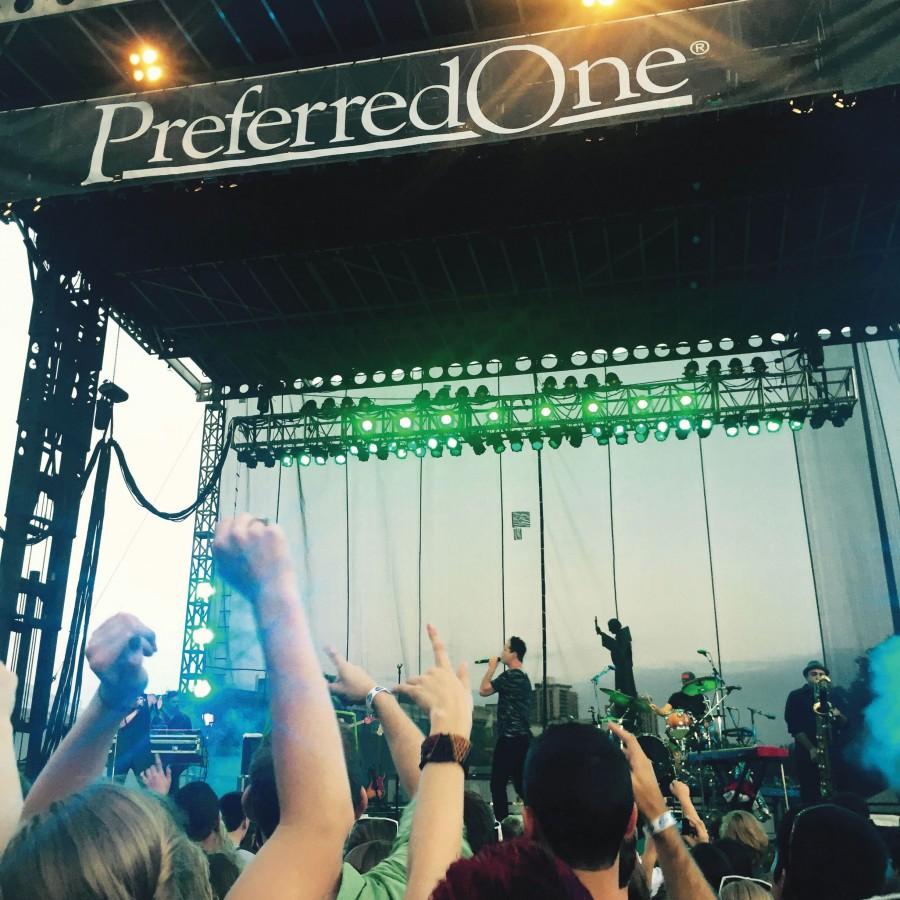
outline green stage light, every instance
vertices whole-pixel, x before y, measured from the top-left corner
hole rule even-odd
[[[493,422],[497,422],[500,417],[498,410],[491,410],[488,414],[488,419]]]
[[[760,433],[760,426],[758,416],[754,415],[747,417],[746,427],[747,433],[751,435],[756,435]]]
[[[351,455],[358,456],[360,448],[357,444],[352,444],[349,448],[349,452]]]
[[[561,446],[563,438],[562,433],[556,430],[548,436],[548,444],[550,448],[556,450]]]
[[[544,406],[540,408],[540,415],[545,418],[550,416],[552,411],[549,406]]]
[[[446,445],[449,449],[453,450],[459,446],[459,440],[455,437],[451,436],[447,438]]]
[[[576,449],[580,447],[582,443],[582,432],[578,429],[571,429],[567,431],[566,436],[571,446]]]
[[[384,446],[379,446],[376,451],[376,455],[379,460],[384,461],[389,458],[389,452],[388,447]]]
[[[728,437],[736,437],[739,433],[739,420],[734,416],[729,416],[724,420],[725,432]]]
[[[509,441],[510,449],[514,452],[519,452],[523,449],[524,443],[522,432],[512,432],[509,436]]]
[[[327,460],[325,455],[321,452],[317,452],[315,456],[314,455],[314,460],[317,465],[324,466]]]
[[[189,683],[189,690],[197,699],[202,699],[210,695],[212,689],[210,683],[207,679],[198,679]]]
[[[620,423],[616,424],[613,430],[613,433],[617,438],[621,435],[626,434],[627,430],[626,426]]]
[[[368,445],[368,449],[370,453],[377,453],[378,449],[378,445],[373,442]]]
[[[605,429],[603,425],[597,424],[592,427],[591,432],[594,437],[600,437],[605,435]]]
[[[677,425],[677,430],[684,432],[689,432],[692,427],[692,423],[690,419],[683,417],[678,420]]]
[[[401,446],[396,450],[396,455],[398,459],[404,459],[407,457],[408,453],[407,449]]]
[[[419,458],[423,458],[427,452],[427,447],[424,445],[419,445],[415,447],[414,452],[415,456]]]
[[[485,451],[485,445],[482,439],[476,435],[472,434],[467,437],[467,440],[473,451],[476,455],[482,455]]]
[[[449,448],[450,455],[456,457],[461,456],[462,452],[462,447],[459,443],[455,446]]]
[[[646,441],[649,435],[649,426],[645,423],[641,422],[636,425],[634,430],[635,440],[639,443]]]
[[[656,429],[657,433],[662,434],[667,434],[670,428],[669,423],[665,420],[659,420],[656,425]]]
[[[528,437],[531,447],[535,450],[540,451],[543,447],[543,438],[539,430],[534,430],[529,433]]]
[[[368,462],[370,454],[368,450],[364,448],[360,448],[358,451],[357,458],[360,462]]]
[[[637,399],[636,404],[635,403],[637,409],[642,411],[649,408],[649,401],[646,397],[642,397]]]
[[[686,394],[682,394],[679,398],[679,402],[682,407],[687,407],[693,405],[694,399],[692,395]]]
[[[597,434],[596,439],[599,446],[607,446],[609,443],[609,437],[602,433],[598,435]]]
[[[293,457],[291,453],[285,453],[281,458],[281,465],[286,468],[292,467],[293,462]]]
[[[440,416],[440,423],[445,426],[450,426],[453,422],[453,417],[449,413],[445,413]]]
[[[806,414],[804,410],[795,410],[791,412],[789,420],[789,426],[792,431],[800,431],[803,427]]]
[[[335,463],[339,465],[345,465],[347,461],[347,456],[342,452],[335,455],[334,458]]]
[[[399,426],[403,429],[408,429],[412,427],[412,419],[408,416],[402,416],[398,422]]]
[[[366,419],[361,422],[361,429],[365,432],[369,432],[373,430],[374,426],[374,422],[370,419]]]
[[[710,434],[713,426],[713,420],[707,417],[703,417],[700,421],[698,427],[698,434],[700,438],[705,438]]]
[[[439,441],[434,437],[430,437],[427,441],[427,445],[429,449],[433,451],[439,447]]]
[[[623,431],[615,434],[615,438],[616,444],[621,445],[626,445],[628,441],[628,435],[627,431]]]
[[[591,414],[595,414],[599,412],[599,404],[595,401],[591,401],[586,405],[587,412]]]
[[[496,454],[501,454],[505,451],[505,446],[502,441],[498,441],[492,445],[494,450]]]
[[[437,446],[430,449],[431,456],[434,458],[440,458],[443,453],[443,445],[439,444]]]
[[[783,418],[780,414],[770,414],[766,419],[766,428],[768,432],[773,433],[778,432],[782,426]]]
[[[302,453],[298,458],[299,465],[305,467],[309,466],[312,460],[310,454]]]

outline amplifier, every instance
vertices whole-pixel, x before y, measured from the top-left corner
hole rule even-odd
[[[159,754],[164,765],[173,765],[187,766],[204,764],[203,744],[200,730],[178,729],[151,729],[150,734],[150,749],[152,754]]]

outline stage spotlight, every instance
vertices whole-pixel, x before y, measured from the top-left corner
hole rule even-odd
[[[536,430],[532,430],[528,436],[529,441],[532,448],[539,451],[543,448],[543,439],[540,431]]]
[[[653,433],[656,440],[661,442],[667,440],[669,433],[669,429],[661,430],[657,427]]]
[[[617,445],[626,445],[628,441],[628,434],[626,429],[621,432],[617,432],[615,435],[615,441]]]
[[[686,365],[684,369],[684,377],[687,379],[695,379],[699,373],[699,364],[694,360],[690,360]]]
[[[160,55],[157,49],[147,46],[138,51],[131,52],[127,58],[131,65],[134,81],[141,83],[147,81],[152,83],[157,81],[162,77],[163,71],[160,63]]]
[[[519,452],[523,449],[524,443],[524,439],[522,433],[518,431],[509,433],[509,443],[510,449],[514,452]]]
[[[342,410],[351,410],[354,406],[354,401],[352,397],[346,396],[341,400],[340,406]]]
[[[559,429],[555,429],[548,434],[548,444],[551,449],[557,449],[561,446],[563,438],[562,433]]]
[[[800,409],[796,409],[791,411],[789,418],[789,426],[792,431],[798,431],[802,429],[806,416],[806,410]]]
[[[578,448],[581,446],[583,437],[582,433],[580,429],[570,429],[566,435],[570,444],[574,448]]]
[[[388,446],[377,446],[375,451],[376,455],[379,460],[384,461],[388,459],[390,452]]]
[[[586,404],[586,413],[593,415],[598,413],[600,408],[598,403],[594,399]]]
[[[665,420],[659,420],[656,425],[656,432],[660,434],[667,434],[670,428],[669,423]]]
[[[639,397],[636,401],[635,405],[638,410],[643,411],[647,410],[650,404],[648,398],[644,397]]]
[[[408,416],[401,416],[399,420],[398,419],[398,424],[401,429],[408,429],[412,427],[412,419]]]
[[[313,455],[314,462],[318,465],[323,466],[326,464],[327,458],[324,451],[315,451]]]
[[[823,408],[816,408],[810,416],[810,427],[817,430],[822,427],[827,420],[828,417],[827,410]]]
[[[196,588],[196,595],[198,599],[207,600],[211,598],[215,593],[215,588],[210,582],[199,582]]]
[[[847,419],[851,417],[853,409],[852,406],[846,405],[841,405],[832,409],[831,414],[831,420],[833,425],[838,428],[843,427],[847,420]]]
[[[613,436],[617,437],[627,432],[627,429],[625,425],[621,423],[619,423],[614,426],[613,431]]]
[[[645,423],[641,422],[636,425],[634,432],[635,440],[639,443],[646,441],[649,435],[649,426]]]
[[[456,457],[461,456],[462,452],[462,445],[458,443],[454,446],[449,448],[450,455]]]
[[[455,437],[451,436],[447,438],[446,445],[450,450],[454,449],[459,446],[459,440]]]
[[[739,433],[739,421],[737,417],[733,416],[729,416],[724,419],[725,432],[728,437],[736,437]]]
[[[361,462],[367,462],[370,455],[368,449],[364,448],[359,448],[356,455],[357,459]]]
[[[551,415],[552,409],[548,406],[544,405],[539,410],[541,417],[547,418]]]
[[[732,376],[739,376],[743,374],[744,370],[742,361],[736,357],[730,360],[728,366],[729,374]]]
[[[591,391],[595,391],[599,389],[599,382],[596,376],[592,373],[586,376],[584,380],[585,388]]]
[[[345,465],[347,461],[347,457],[345,453],[339,452],[333,457],[336,464],[341,465]]]
[[[697,430],[699,438],[706,438],[711,432],[713,425],[713,420],[707,417],[703,417],[700,421]]]
[[[414,450],[415,456],[419,458],[424,458],[428,450],[428,448],[424,445],[417,445]]]
[[[578,383],[576,377],[569,375],[564,381],[564,387],[566,391],[571,392],[575,392],[578,387]]]
[[[692,405],[694,401],[694,397],[689,394],[685,393],[680,395],[679,400],[679,404],[683,407],[687,407]]]
[[[370,419],[364,419],[360,424],[361,429],[365,432],[371,432],[374,427],[374,422]]]
[[[431,400],[430,392],[426,389],[419,391],[415,397],[413,403],[419,408],[423,408],[428,406]]]
[[[621,386],[621,381],[617,375],[613,372],[608,372],[605,377],[605,383],[607,387],[617,387]]]
[[[437,438],[432,436],[427,439],[427,445],[428,449],[433,450],[439,446],[439,442]]]
[[[214,637],[213,631],[207,627],[199,627],[194,629],[191,636],[193,643],[203,648],[213,641]]]
[[[445,426],[449,426],[453,424],[453,419],[452,415],[448,413],[445,413],[440,416],[440,421],[441,425]]]
[[[377,453],[378,447],[377,443],[372,442],[368,444],[368,448],[367,448],[370,453]]]
[[[754,374],[761,375],[768,371],[768,365],[762,357],[756,356],[751,359],[751,368]]]
[[[748,434],[753,435],[758,435],[761,429],[760,428],[759,417],[754,414],[747,416],[746,423],[746,429]]]
[[[298,458],[298,464],[303,467],[307,467],[311,464],[312,460],[311,456],[307,453],[301,453]]]
[[[491,410],[488,414],[488,418],[490,422],[495,422],[499,421],[500,415],[497,410]]]
[[[783,421],[783,416],[779,413],[772,413],[767,416],[765,421],[766,425],[766,430],[771,433],[778,432],[781,428]]]
[[[445,385],[437,392],[434,399],[436,404],[443,404],[451,402],[450,389],[450,385]]]
[[[692,424],[691,420],[685,417],[681,417],[677,422],[677,430],[680,432],[689,433],[692,429]]]
[[[722,365],[720,361],[716,360],[711,360],[706,368],[707,377],[716,378],[720,376],[722,369]]]
[[[282,467],[288,468],[292,466],[294,460],[293,455],[289,452],[285,452],[281,458],[281,463]]]
[[[189,683],[189,690],[197,699],[202,699],[210,695],[212,689],[210,683],[207,679],[197,679]]]
[[[457,389],[455,396],[458,401],[466,400],[470,395],[469,389],[465,386],[462,386]]]
[[[485,403],[490,397],[490,393],[488,387],[484,385],[479,385],[476,390],[474,396],[475,403]]]
[[[321,412],[328,416],[333,416],[336,411],[336,404],[334,398],[328,397],[323,402],[321,406]]]
[[[495,453],[501,454],[505,451],[505,446],[502,440],[502,438],[491,445]]]
[[[542,390],[545,392],[553,392],[557,390],[557,382],[554,376],[548,376],[543,383]]]

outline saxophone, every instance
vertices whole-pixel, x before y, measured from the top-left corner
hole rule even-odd
[[[828,692],[831,681],[827,676],[823,676],[813,687],[813,710],[816,716],[816,743],[820,793],[823,800],[828,799],[833,792],[832,776],[830,754],[833,714],[833,707],[830,701]]]

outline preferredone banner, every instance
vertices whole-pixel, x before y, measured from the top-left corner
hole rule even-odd
[[[585,27],[254,78],[0,113],[0,201],[167,180],[229,176],[251,170],[280,168],[404,152],[428,151],[736,106],[835,87],[822,72],[816,25],[783,8],[807,5],[735,0],[727,3]]]

